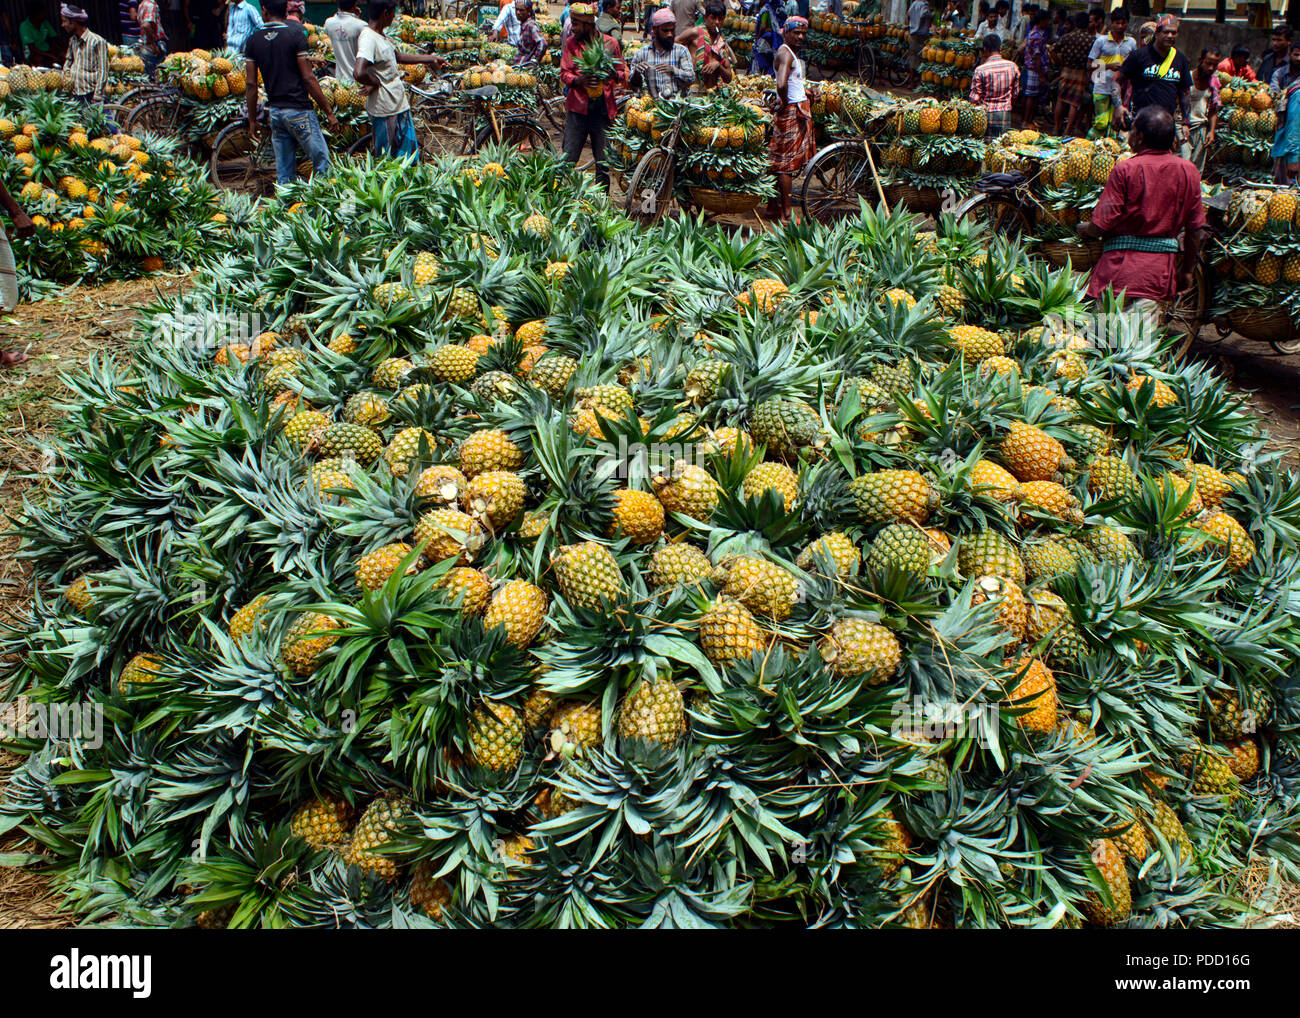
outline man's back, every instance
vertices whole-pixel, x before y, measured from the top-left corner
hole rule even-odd
[[[336,68],[336,77],[344,81],[352,81],[355,64],[357,41],[362,29],[366,27],[366,22],[357,16],[345,11],[340,11],[326,20],[323,26],[325,32],[331,42]]]
[[[978,66],[972,76],[973,92],[978,91],[980,102],[989,110],[1009,109],[1020,73],[1019,67],[1016,63],[998,55]]]
[[[1194,164],[1170,152],[1158,152],[1148,149],[1116,162],[1092,218],[1093,223],[1108,234],[1167,237],[1176,235],[1189,226],[1200,225],[1204,220],[1200,175]]]
[[[256,63],[266,90],[268,106],[290,109],[312,109],[312,102],[298,65],[298,55],[307,52],[306,32],[297,22],[267,24],[251,34],[244,47],[245,56]]]

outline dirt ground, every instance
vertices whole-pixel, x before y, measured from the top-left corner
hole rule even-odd
[[[0,316],[0,346],[27,349],[28,361],[0,375],[0,623],[23,610],[31,592],[32,576],[15,555],[18,543],[8,529],[32,483],[31,476],[40,464],[42,444],[52,435],[66,391],[59,376],[83,366],[94,353],[122,350],[131,338],[136,307],[181,291],[188,281],[184,275],[157,274],[146,279],[113,283],[100,287],[72,287],[53,298],[18,308],[12,315]],[[1250,400],[1272,434],[1273,441],[1295,464],[1300,446],[1300,356],[1275,357],[1267,347],[1234,336],[1217,346],[1207,343],[1214,330],[1206,330],[1206,343],[1193,348],[1193,355],[1218,364]],[[40,874],[0,866],[0,928],[48,928],[73,925],[72,917],[61,911]],[[1273,880],[1262,863],[1246,874],[1245,888],[1250,898],[1259,900],[1271,917],[1257,922],[1300,929],[1300,888]],[[0,789],[18,758],[0,751]],[[21,837],[0,838],[0,854],[24,850]]]

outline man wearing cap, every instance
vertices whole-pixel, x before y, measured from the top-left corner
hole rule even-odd
[[[782,44],[775,54],[776,89],[779,105],[774,121],[770,148],[772,169],[777,178],[778,192],[775,200],[780,205],[768,204],[767,217],[788,221],[791,214],[792,179],[815,153],[815,138],[807,89],[804,63],[796,56],[805,41],[809,22],[797,14],[786,19]]]
[[[83,105],[101,103],[109,71],[108,56],[108,45],[106,40],[88,28],[89,17],[85,9],[64,4],[61,8],[62,28],[69,37],[66,59],[67,74],[72,78],[72,98]]]
[[[604,159],[606,132],[616,116],[615,88],[627,80],[627,67],[623,60],[620,44],[613,37],[596,31],[594,5],[587,3],[572,3],[570,9],[571,34],[563,42],[559,77],[566,89],[565,102],[566,113],[562,148],[569,162],[578,162],[583,148],[589,141],[595,165],[596,181],[605,191],[609,190],[609,171]],[[588,44],[603,45],[616,62],[614,77],[602,81],[594,80],[577,70],[576,58]]]
[[[696,80],[694,64],[686,46],[676,42],[676,16],[671,8],[661,8],[651,16],[651,39],[636,52],[629,63],[630,74],[629,87],[634,90],[644,87],[656,98],[670,98],[687,93]]]
[[[1145,107],[1155,104],[1172,115],[1181,112],[1183,142],[1189,141],[1191,112],[1190,91],[1192,83],[1190,62],[1174,46],[1178,32],[1179,20],[1171,15],[1164,15],[1158,21],[1152,42],[1133,51],[1125,60],[1116,73],[1116,81],[1121,93],[1128,99],[1118,110],[1122,123]]]

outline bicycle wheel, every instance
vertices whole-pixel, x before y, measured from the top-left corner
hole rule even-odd
[[[858,55],[858,77],[861,82],[868,87],[874,86],[877,73],[877,64],[875,52],[873,48],[864,44],[859,44]]]
[[[535,122],[527,120],[500,123],[501,144],[521,153],[533,151],[554,152],[554,146],[550,136]],[[486,124],[480,130],[475,138],[474,147],[475,153],[494,142],[491,124]]]
[[[910,78],[910,70],[907,64],[895,58],[890,58],[887,67],[888,83],[893,86],[902,86],[908,82]]]
[[[227,190],[243,192],[258,196],[268,196],[274,193],[276,178],[274,155],[268,127],[262,126],[259,140],[255,141],[249,137],[246,123],[241,121],[228,125],[217,135],[209,162],[209,174],[214,186]]]
[[[671,204],[674,175],[673,155],[664,148],[654,148],[643,156],[632,173],[625,200],[625,211],[629,217],[645,225],[650,225],[658,221],[666,215]]]
[[[105,103],[102,107],[102,111],[110,123],[117,125],[118,130],[121,131],[125,122],[131,111],[132,107],[117,103]]]
[[[1194,271],[1192,286],[1188,291],[1177,295],[1168,308],[1163,311],[1161,325],[1180,336],[1174,354],[1174,358],[1180,358],[1187,353],[1208,317],[1210,301],[1210,288],[1203,265],[1198,265]]]
[[[861,142],[844,142],[830,145],[816,154],[807,169],[799,195],[804,215],[823,223],[830,223],[859,214],[859,198],[865,199],[868,205],[873,207],[879,200],[867,155]]]
[[[962,203],[954,212],[956,219],[968,218],[986,225],[990,233],[1013,238],[1031,233],[1033,225],[1031,217],[1015,194],[978,194]]]
[[[412,111],[417,140],[422,159],[431,161],[444,157],[464,154],[467,146],[467,133],[456,110],[443,107],[431,107],[424,109],[417,108]]]
[[[362,160],[373,154],[374,142],[373,133],[367,133],[350,144],[346,152],[348,160]]]
[[[180,118],[180,104],[178,96],[162,94],[156,94],[145,99],[135,106],[127,116],[126,121],[122,126],[124,133],[133,135],[141,131],[147,131],[159,136],[168,137],[179,134]]]

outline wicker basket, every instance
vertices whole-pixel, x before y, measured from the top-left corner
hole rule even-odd
[[[1076,271],[1086,271],[1096,264],[1102,253],[1102,244],[1098,241],[1090,241],[1082,243],[1070,243],[1048,240],[1039,244],[1039,251],[1048,262],[1055,267],[1062,267],[1068,264]]]
[[[1282,308],[1274,306],[1253,308],[1235,308],[1227,314],[1227,321],[1232,330],[1249,339],[1264,342],[1285,341],[1295,337],[1295,327],[1290,315]]]
[[[761,201],[760,195],[741,192],[726,192],[700,187],[690,187],[689,192],[694,203],[709,212],[721,214],[747,213],[755,209]]]

